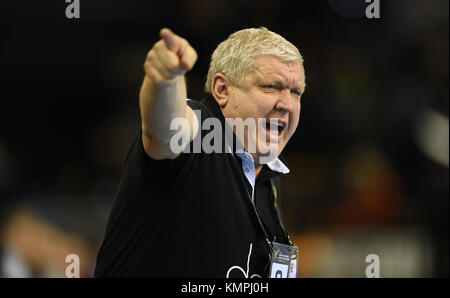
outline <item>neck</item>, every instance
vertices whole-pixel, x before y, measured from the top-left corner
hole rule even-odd
[[[255,165],[255,180],[257,179],[259,175],[262,170],[263,165]]]

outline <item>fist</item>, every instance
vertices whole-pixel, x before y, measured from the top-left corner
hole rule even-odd
[[[197,59],[197,53],[190,45],[187,40],[175,34],[169,29],[163,27],[160,32],[161,39],[155,43],[152,49],[147,53],[146,60],[144,64],[144,71],[149,79],[158,84],[167,81],[171,81],[184,74],[188,71],[192,69]]]

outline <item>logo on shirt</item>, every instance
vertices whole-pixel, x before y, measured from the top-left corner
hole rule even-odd
[[[241,267],[236,265],[229,268],[226,275],[226,278],[229,278],[230,273],[234,270],[238,270],[242,272],[243,273],[243,277],[248,278],[256,278],[254,277],[262,278],[260,275],[256,274],[249,276],[249,266],[252,250],[252,243],[250,243],[249,253],[248,255],[247,262],[247,266],[246,271]]]

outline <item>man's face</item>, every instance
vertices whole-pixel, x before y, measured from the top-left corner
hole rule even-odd
[[[240,140],[244,145],[246,151],[252,154],[256,163],[262,164],[261,159],[269,149],[272,154],[272,159],[280,154],[295,131],[299,122],[301,104],[300,99],[305,89],[305,76],[300,62],[283,62],[275,56],[264,55],[255,58],[256,69],[246,75],[241,86],[235,87],[230,87],[230,94],[229,101],[223,111],[226,118],[254,119],[256,126],[256,130],[245,129],[245,140]],[[256,150],[249,150],[249,146],[256,144]]]

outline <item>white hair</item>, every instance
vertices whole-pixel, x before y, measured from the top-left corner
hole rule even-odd
[[[205,85],[205,91],[210,93],[212,80],[215,74],[221,73],[227,76],[232,86],[240,86],[244,78],[249,72],[255,68],[254,60],[257,56],[266,55],[274,55],[284,62],[299,61],[303,67],[303,59],[298,49],[291,43],[281,36],[271,31],[264,27],[256,28],[243,29],[232,34],[224,41],[220,43],[211,56],[211,61]]]

